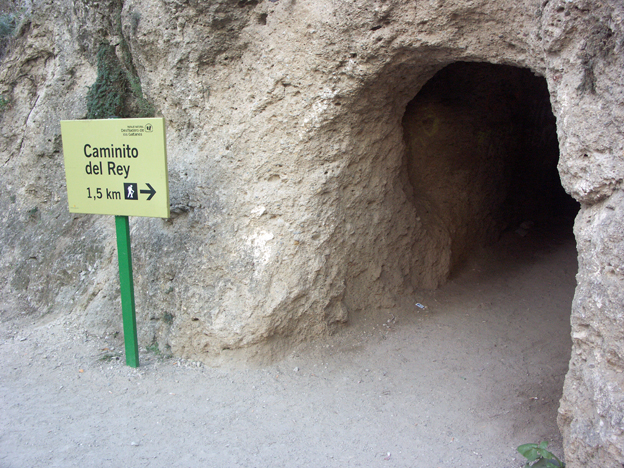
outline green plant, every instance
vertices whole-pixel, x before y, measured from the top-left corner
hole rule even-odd
[[[146,347],[146,351],[153,353],[159,360],[164,360],[172,358],[171,349],[169,345],[165,343],[164,350],[161,350],[157,342],[155,340],[151,345]]]
[[[10,102],[9,99],[2,95],[0,95],[0,113],[4,112],[7,109]]]
[[[140,117],[154,117],[155,109],[152,103],[144,96],[139,77],[133,62],[131,52],[123,31],[121,19],[122,1],[114,2],[116,9],[112,16],[114,29],[120,38],[118,49],[105,40],[101,42],[96,56],[97,60],[97,76],[96,81],[89,89],[87,96],[87,119],[94,119]],[[131,28],[135,33],[141,15],[135,12],[131,16]]]
[[[152,104],[145,98],[143,94],[142,89],[139,78],[131,74],[128,74],[128,78],[130,83],[130,88],[136,103],[137,110],[135,112],[137,113],[137,117],[153,117],[155,114],[155,110]]]
[[[128,69],[128,64],[132,62],[128,59],[123,63],[116,54],[115,47],[105,41],[100,44],[97,55],[97,75],[95,83],[90,87],[87,96],[87,119],[102,119],[114,117],[152,117],[156,114],[153,105],[144,97],[139,79],[136,75],[133,68]],[[124,53],[124,57],[128,56]]]
[[[28,28],[24,27],[29,23],[30,13],[26,8],[25,8],[0,15],[0,60],[3,58],[12,41],[12,39],[19,36]]]
[[[16,29],[17,25],[17,17],[12,13],[0,15],[0,39],[10,38],[14,33]]]
[[[87,119],[101,119],[113,117],[123,117],[124,98],[129,86],[128,80],[119,60],[116,55],[114,47],[109,42],[103,42],[98,49],[97,58],[97,69],[98,71],[96,81],[89,89],[87,96]]]
[[[157,342],[155,340],[150,346],[146,347],[146,351],[154,353],[156,356],[160,356],[162,354],[159,348],[159,346]]]
[[[138,27],[141,17],[140,13],[136,11],[133,11],[130,16],[130,21],[131,31],[133,35],[135,35],[137,31]]]
[[[524,456],[528,460],[524,467],[525,468],[564,468],[565,464],[554,455],[554,454],[547,450],[547,441],[543,441],[538,444],[531,443],[522,445],[517,448],[518,452]]]

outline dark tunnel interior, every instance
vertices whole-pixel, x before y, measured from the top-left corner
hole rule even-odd
[[[413,190],[417,213],[432,236],[447,237],[450,248],[450,273],[459,268],[475,248],[492,244],[504,233],[511,230],[521,233],[532,229],[559,232],[563,229],[571,235],[571,226],[579,205],[562,188],[557,168],[559,152],[555,118],[552,112],[546,80],[527,69],[509,66],[484,63],[456,62],[442,69],[426,83],[407,107],[403,119],[404,136],[406,145],[406,165]]]

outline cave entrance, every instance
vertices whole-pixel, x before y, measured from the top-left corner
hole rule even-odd
[[[430,79],[407,106],[403,119],[406,154],[405,164],[413,190],[414,207],[421,229],[426,232],[427,246],[435,246],[425,267],[435,274],[419,276],[426,279],[412,301],[425,309],[413,308],[420,321],[409,339],[415,343],[419,369],[428,369],[429,376],[438,376],[427,392],[467,420],[466,434],[476,430],[512,447],[538,437],[550,440],[554,448],[561,447],[556,417],[571,348],[569,319],[577,269],[576,250],[572,227],[579,205],[563,191],[557,169],[559,152],[555,118],[552,113],[546,81],[526,69],[492,64],[458,62],[445,67]]]
[[[563,227],[571,234],[570,226],[579,206],[562,188],[557,170],[559,153],[555,119],[552,113],[546,81],[527,69],[493,64],[457,62],[444,68],[426,83],[415,98],[407,106],[403,121],[407,153],[406,161],[417,213],[430,236],[435,237],[440,249],[437,277],[431,281],[440,283],[460,270],[472,252],[477,248],[492,244],[505,232],[515,230],[524,235],[532,229],[559,231]]]

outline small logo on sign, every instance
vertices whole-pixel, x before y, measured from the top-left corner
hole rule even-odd
[[[124,183],[124,195],[126,200],[138,200],[138,187],[136,183]]]
[[[153,132],[153,125],[149,123],[147,125],[146,123],[145,130],[147,132]]]

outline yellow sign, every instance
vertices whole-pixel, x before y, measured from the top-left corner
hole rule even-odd
[[[81,120],[61,121],[62,137],[68,197],[69,212],[80,213],[169,218],[169,199],[164,118],[142,118],[138,119]]]

